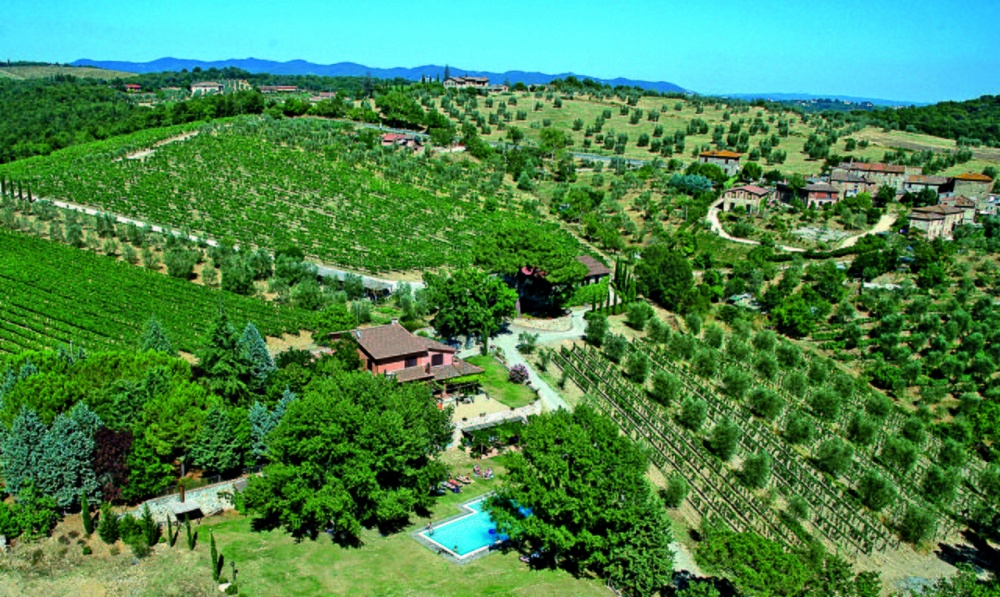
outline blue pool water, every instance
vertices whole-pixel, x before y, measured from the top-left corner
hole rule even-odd
[[[496,525],[492,520],[489,513],[483,509],[485,498],[465,504],[464,507],[473,510],[470,514],[438,526],[434,526],[432,532],[424,531],[420,533],[421,536],[462,557],[489,546],[499,540],[506,539],[506,536],[496,534]]]

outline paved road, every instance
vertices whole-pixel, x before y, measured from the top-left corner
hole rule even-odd
[[[508,332],[497,336],[492,341],[492,345],[500,347],[504,352],[509,366],[520,364],[524,365],[528,372],[531,385],[536,388],[546,410],[569,409],[568,405],[559,393],[552,388],[535,370],[533,364],[529,361],[517,350],[518,336],[522,331],[538,335],[538,345],[542,346],[566,340],[581,338],[584,334],[586,323],[583,318],[587,308],[581,308],[571,311],[571,328],[564,331],[548,331],[533,329],[512,324]],[[463,358],[479,354],[479,347],[462,350],[458,355]]]
[[[363,285],[367,288],[386,288],[394,293],[400,282],[366,275],[339,269],[316,262],[318,276],[326,278],[331,277],[341,281],[349,274],[359,275],[362,279]],[[150,229],[153,233],[180,235],[178,231],[120,215],[112,214],[118,223],[130,224]],[[48,201],[60,208],[93,215],[110,213],[101,210],[97,210],[83,205],[52,199],[38,199]],[[209,246],[215,247],[220,246],[218,242],[211,239],[190,235],[189,239],[194,242],[203,242]],[[414,281],[409,283],[414,291],[424,287],[423,281]]]

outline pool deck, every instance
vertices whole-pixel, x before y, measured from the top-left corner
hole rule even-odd
[[[411,532],[411,535],[417,542],[453,563],[461,565],[478,559],[490,553],[499,542],[480,548],[462,556],[444,546],[426,535],[426,529]],[[464,512],[432,522],[432,529],[446,525],[460,519],[480,513],[468,507],[469,504],[485,500],[491,496],[494,492],[488,492],[458,505]]]

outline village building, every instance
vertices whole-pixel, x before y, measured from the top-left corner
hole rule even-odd
[[[330,100],[334,99],[337,95],[336,92],[318,92],[311,95],[309,99],[310,102],[315,104],[321,101]]]
[[[901,165],[896,165],[880,163],[846,162],[833,169],[833,173],[842,172],[866,179],[869,183],[879,186],[886,185],[900,192],[903,188],[907,172],[907,168]]]
[[[773,192],[772,190],[753,185],[744,185],[729,189],[722,194],[722,211],[732,211],[736,209],[750,213],[755,213],[759,212],[762,201],[766,202]]]
[[[586,266],[588,270],[583,281],[584,285],[597,283],[611,274],[610,268],[589,255],[581,255],[576,259]]]
[[[132,93],[136,93],[141,91],[141,85],[129,83],[124,85],[126,92]]]
[[[204,82],[197,82],[192,84],[190,88],[192,95],[203,95],[213,93],[222,93],[224,89],[223,84],[212,81],[206,81]]]
[[[947,190],[949,181],[947,177],[914,174],[905,176],[903,190],[910,193],[916,194],[926,190],[932,190],[937,193],[941,193]]]
[[[431,382],[445,397],[463,377],[484,373],[483,369],[467,363],[456,357],[456,349],[428,338],[414,335],[394,321],[387,325],[344,332],[350,334],[357,343],[363,369],[374,375],[383,375],[395,378],[401,383],[421,381]]]
[[[867,178],[844,171],[836,171],[830,174],[829,183],[836,188],[842,197],[854,197],[862,193],[868,193],[871,195],[877,194],[877,185],[870,183]]]
[[[993,185],[993,181],[988,175],[970,172],[953,177],[952,191],[956,194],[972,198],[977,198],[984,197],[990,194]]]
[[[419,149],[422,145],[422,140],[418,137],[414,135],[391,133],[384,133],[381,138],[381,145],[384,147],[403,147],[415,150]]]
[[[489,79],[485,77],[474,77],[464,76],[462,77],[451,77],[446,79],[443,84],[445,88],[455,88],[459,89],[468,88],[472,88],[489,89]]]
[[[806,195],[806,204],[807,208],[820,208],[827,205],[833,205],[839,201],[839,192],[837,188],[827,183],[813,183],[806,186],[804,190]]]
[[[710,150],[699,153],[698,163],[711,164],[718,166],[724,171],[727,176],[734,176],[739,172],[740,168],[739,162],[742,154],[727,150]]]
[[[956,227],[962,223],[965,216],[962,208],[946,205],[931,206],[914,208],[908,217],[910,228],[922,230],[929,241],[937,238],[951,238]]]
[[[943,197],[939,200],[940,205],[952,206],[963,210],[962,224],[974,224],[978,208],[978,203],[972,199],[962,196],[953,195],[951,196]]]
[[[297,86],[285,85],[276,85],[272,86],[262,86],[258,88],[262,94],[281,93],[297,93],[298,91]]]

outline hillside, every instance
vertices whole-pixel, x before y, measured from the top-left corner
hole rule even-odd
[[[383,79],[404,79],[410,81],[420,81],[423,77],[444,79],[446,68],[454,76],[483,76],[498,84],[508,80],[512,83],[521,82],[527,84],[546,84],[555,79],[574,76],[580,79],[588,78],[615,86],[637,87],[662,92],[685,92],[683,88],[671,82],[638,80],[621,77],[608,79],[572,73],[549,74],[538,72],[514,70],[499,72],[463,69],[456,66],[428,65],[414,67],[378,68],[350,62],[322,65],[300,60],[281,62],[251,58],[210,61],[170,58],[160,59],[143,63],[120,61],[98,61],[86,59],[77,60],[72,64],[125,71],[141,74],[181,70],[238,68],[254,74],[267,73],[278,75],[315,75],[335,77],[344,76],[360,77],[367,76]]]
[[[129,71],[105,69],[100,67],[78,66],[44,65],[33,65],[31,66],[0,66],[0,79],[9,78],[18,80],[48,78],[63,75],[89,79],[110,80],[127,78],[136,76],[136,73]]]
[[[983,144],[994,147],[1000,147],[1000,95],[994,96],[986,95],[977,99],[960,102],[943,102],[928,106],[876,111],[871,115],[873,119],[896,129],[924,133],[955,140],[963,140],[972,145]]]
[[[201,134],[142,153],[142,160],[120,158],[178,133],[152,131],[61,151],[48,157],[19,161],[0,168],[0,174],[32,188],[36,197],[60,198],[150,222],[188,229],[213,238],[272,248],[293,244],[327,263],[373,272],[471,264],[473,242],[484,231],[494,229],[499,222],[518,218],[511,195],[494,176],[484,176],[469,164],[454,164],[441,160],[424,162],[371,149],[376,143],[376,133],[354,136],[344,133],[343,124],[314,119],[272,121],[246,118],[202,128]]]

